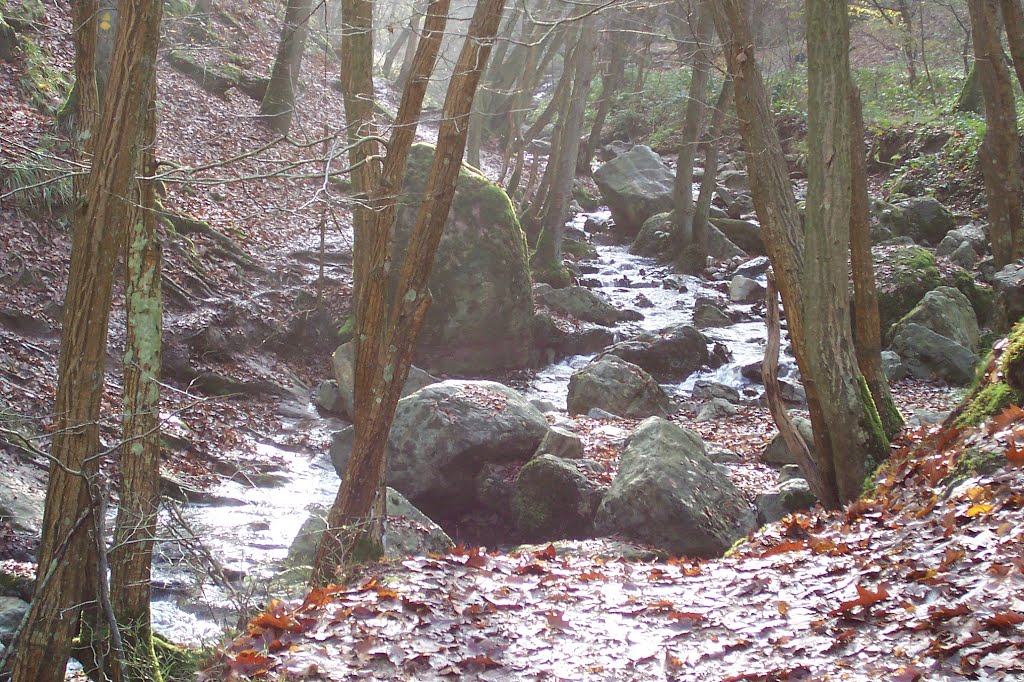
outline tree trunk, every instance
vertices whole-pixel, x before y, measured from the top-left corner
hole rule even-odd
[[[694,215],[693,184],[692,175],[704,117],[706,95],[712,66],[708,46],[714,31],[712,11],[706,3],[699,3],[690,19],[692,33],[695,39],[692,67],[692,75],[681,133],[682,142],[679,149],[673,196],[674,211],[673,216],[673,257],[681,254],[691,240]]]
[[[818,176],[814,186],[816,200],[836,202],[808,216],[808,243],[805,247],[803,230],[760,70],[757,64],[749,22],[747,0],[718,0],[715,19],[734,81],[737,114],[747,156],[755,208],[762,223],[763,236],[787,314],[794,353],[804,381],[815,442],[816,473],[815,489],[822,491],[821,502],[832,509],[859,493],[862,476],[854,489],[850,482],[862,474],[864,459],[876,456],[885,439],[880,430],[867,434],[874,408],[853,357],[848,304],[842,306],[847,315],[828,307],[827,295],[848,301],[848,273],[846,257],[837,266],[835,244],[848,245],[850,186],[848,137],[843,138],[842,159],[838,161],[836,133],[848,126],[849,107],[844,95],[842,102],[845,125],[830,110],[825,120],[821,109],[835,93],[827,94],[837,86],[824,81],[821,66],[824,57],[822,35],[816,35],[810,45],[815,51],[815,131],[819,138],[812,138],[811,151]],[[844,23],[839,25],[840,34],[835,33],[836,14],[841,3],[829,0],[828,7],[815,6],[808,11],[816,26],[807,33],[830,29],[829,39],[842,38]],[[832,150],[831,163],[839,175],[827,185],[823,181],[826,156],[822,149],[826,143]],[[837,273],[828,273],[824,263],[809,264],[805,248],[816,258],[826,258]],[[828,357],[840,363],[837,368],[825,367]],[[832,48],[845,54],[846,42]],[[856,437],[842,440],[848,432],[852,431]],[[843,412],[835,424],[831,415]],[[841,290],[836,278],[842,278]],[[842,234],[836,232],[841,222]]]
[[[807,3],[808,71],[808,184],[804,266],[802,279],[807,357],[811,374],[804,381],[813,381],[828,427],[826,434],[833,463],[835,491],[841,503],[858,498],[866,475],[888,455],[888,444],[868,388],[856,362],[850,322],[848,260],[851,208],[851,125],[848,16],[846,0],[817,0]]]
[[[409,21],[409,25],[403,28],[386,53],[384,61],[381,70],[381,75],[386,79],[390,79],[392,73],[394,60],[402,49],[412,37],[415,27],[416,16],[415,12]]]
[[[679,255],[677,264],[683,272],[698,274],[704,270],[709,253],[708,228],[712,200],[717,183],[718,155],[725,124],[726,112],[731,106],[733,94],[733,80],[727,77],[723,82],[715,107],[704,144],[704,172],[692,220],[692,241]]]
[[[984,100],[980,80],[976,66],[972,63],[965,79],[964,83],[953,108],[953,112],[984,114]]]
[[[113,547],[110,552],[110,588],[112,608],[121,631],[127,668],[114,674],[129,680],[160,680],[161,676],[153,645],[150,612],[150,583],[152,556],[160,498],[159,486],[160,446],[159,380],[162,334],[161,249],[157,232],[155,190],[152,179],[139,182],[140,207],[133,209],[128,231],[126,262],[126,332],[124,374],[123,444],[120,453],[121,481]],[[150,176],[156,171],[155,147],[156,139],[155,87],[152,93],[144,143],[143,175]]]
[[[1000,268],[1024,255],[1024,209],[1021,196],[1024,189],[1022,181],[1018,131],[1015,109],[1015,98],[1009,73],[1000,44],[998,0],[968,0],[974,43],[975,65],[981,85],[985,104],[986,130],[979,153],[979,159],[985,181],[994,265]]]
[[[601,97],[597,104],[591,129],[580,156],[580,162],[576,172],[590,175],[591,171],[590,163],[600,142],[603,127],[625,75],[626,47],[625,40],[621,31],[621,18],[617,16],[610,21],[606,43],[608,47],[608,58],[606,67],[602,74],[601,89]]]
[[[886,436],[891,439],[903,428],[904,420],[895,403],[881,361],[881,333],[876,282],[874,277],[870,230],[870,203],[867,184],[865,133],[860,95],[856,87],[850,88],[851,127],[850,149],[851,169],[851,209],[849,227],[849,244],[854,293],[854,338],[857,363],[874,401]]]
[[[298,84],[307,35],[307,24],[313,12],[313,0],[288,0],[280,42],[267,89],[261,104],[260,112],[272,129],[282,135],[287,134],[294,112],[295,91]]]
[[[1024,11],[1019,0],[1000,0],[1003,23],[1006,32],[1011,58],[1019,84],[1024,88]]]
[[[154,80],[162,2],[132,2],[124,0],[119,5],[119,25],[107,99],[96,132],[95,154],[88,184],[88,204],[76,215],[62,337],[55,408],[55,436],[50,450],[55,461],[50,470],[36,590],[25,629],[18,644],[13,673],[14,679],[38,682],[62,682],[82,602],[92,599],[90,575],[95,575],[95,539],[88,530],[92,524],[76,525],[76,521],[91,505],[87,479],[97,473],[99,444],[98,421],[104,381],[104,367],[113,270],[123,243],[133,180],[138,168],[139,150]],[[63,561],[55,561],[60,547],[67,547]]]
[[[356,319],[360,337],[382,339],[377,345],[361,343],[357,349],[355,442],[349,464],[316,556],[310,583],[314,585],[325,584],[353,565],[380,554],[384,504],[385,447],[402,386],[407,376],[415,346],[430,299],[427,282],[450,208],[465,149],[468,116],[500,19],[505,0],[484,0],[477,5],[446,96],[436,150],[426,188],[399,277],[395,301],[389,303],[387,285],[362,288],[360,295],[372,299],[359,305],[364,314]],[[421,81],[425,89],[429,69],[409,83]],[[400,163],[394,163],[394,177],[401,182]],[[401,148],[393,136],[390,154]],[[385,231],[394,230],[392,216]],[[436,36],[439,45],[443,29]],[[403,128],[396,126],[396,136]]]
[[[595,42],[591,21],[587,20],[581,25],[572,65],[566,65],[566,74],[572,73],[572,89],[567,108],[559,116],[558,145],[548,163],[554,164],[548,192],[549,202],[543,215],[541,234],[530,262],[537,280],[564,285],[569,279],[563,268],[561,246],[579,154],[580,140],[591,81],[593,77]]]

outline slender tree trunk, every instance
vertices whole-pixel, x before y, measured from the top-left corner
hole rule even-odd
[[[380,337],[383,342],[375,346],[361,343],[357,350],[355,444],[343,482],[328,517],[328,524],[314,561],[311,585],[323,585],[350,566],[380,554],[386,462],[386,443],[401,390],[409,371],[414,347],[431,300],[427,285],[435,254],[444,229],[464,155],[469,112],[502,14],[504,0],[482,0],[476,7],[448,89],[435,154],[424,195],[399,276],[395,301],[388,306],[386,285],[362,290],[361,295],[374,298],[362,307],[364,315],[356,320],[360,335]],[[392,139],[392,154],[398,148]]]
[[[281,134],[287,134],[294,114],[295,91],[298,85],[307,34],[307,25],[313,11],[313,0],[288,0],[281,37],[269,84],[261,105],[260,113],[272,129]]]
[[[974,42],[975,66],[981,84],[985,107],[986,132],[978,155],[985,181],[994,265],[1000,268],[1024,255],[1024,208],[1021,203],[1024,189],[1014,94],[1008,69],[1004,59],[999,37],[999,0],[968,0]]]
[[[718,156],[726,118],[726,112],[731,106],[733,94],[733,80],[727,77],[723,82],[713,113],[712,118],[704,144],[705,161],[704,172],[692,222],[692,242],[680,253],[678,264],[682,271],[697,274],[703,271],[709,254],[708,229],[712,199],[717,185]]]
[[[860,96],[856,87],[850,88],[851,127],[850,149],[851,169],[851,209],[849,227],[849,243],[854,290],[854,337],[857,363],[874,401],[886,435],[890,439],[902,429],[904,421],[894,401],[881,361],[881,333],[876,282],[874,277],[870,230],[870,206],[867,183],[865,133]]]
[[[673,256],[679,256],[691,241],[694,215],[693,176],[694,162],[700,140],[705,108],[705,100],[710,78],[711,62],[708,44],[713,36],[714,28],[712,10],[706,3],[699,3],[690,18],[692,34],[695,40],[690,85],[682,128],[673,195],[674,210],[673,239]]]
[[[82,589],[95,583],[82,578],[95,571],[95,540],[84,526],[75,531],[77,518],[91,507],[87,479],[97,473],[99,444],[98,421],[104,378],[104,367],[113,270],[123,242],[132,184],[138,168],[139,152],[155,70],[162,2],[123,2],[119,6],[119,26],[107,100],[96,131],[95,155],[88,184],[88,204],[75,220],[55,406],[55,433],[51,453],[57,463],[51,466],[39,559],[40,586],[32,602],[27,624],[19,642],[13,672],[15,681],[62,682],[81,605],[94,597]],[[58,547],[68,543],[63,561],[55,562]],[[40,581],[50,573],[45,585]]]
[[[826,433],[835,476],[833,485],[841,503],[857,499],[867,474],[888,455],[888,445],[870,392],[856,362],[850,322],[848,260],[851,213],[851,125],[848,16],[847,0],[814,0],[807,3],[808,77],[808,180],[805,255],[802,281],[807,359],[811,374],[804,381],[812,380],[828,427]]]
[[[898,28],[902,45],[902,50],[907,66],[908,85],[913,88],[918,82],[916,48],[913,27],[913,13],[908,0],[899,0],[897,7],[900,19]]]
[[[400,90],[404,90],[412,69],[414,56],[418,47],[420,19],[419,12],[420,7],[414,7],[414,12],[410,19],[409,28],[409,37],[405,47],[405,51],[397,80],[395,82],[396,87]]]
[[[609,112],[624,78],[626,55],[626,46],[621,29],[621,18],[617,16],[610,21],[607,35],[602,37],[608,46],[608,58],[606,67],[602,74],[601,97],[597,104],[591,129],[580,156],[580,162],[576,172],[590,175],[591,171],[590,163],[600,142],[602,131]]]
[[[397,37],[387,51],[385,57],[381,70],[381,75],[387,79],[391,78],[393,67],[393,63],[398,54],[411,38],[415,27],[415,13],[407,26],[402,29]]]
[[[1011,58],[1019,84],[1024,88],[1024,8],[1022,8],[1020,0],[1000,0],[1002,19],[1006,32]]]
[[[968,71],[963,85],[953,108],[953,112],[984,114],[984,99],[981,86],[981,83],[976,66],[972,63]]]
[[[550,200],[543,215],[541,234],[535,251],[530,261],[536,278],[556,284],[567,284],[568,277],[563,268],[561,244],[579,155],[580,140],[594,66],[595,38],[591,20],[587,20],[581,26],[572,66],[566,65],[566,72],[571,74],[573,85],[568,107],[559,118],[558,146],[549,162],[555,164],[548,193]]]
[[[110,589],[113,612],[122,631],[126,668],[114,674],[128,680],[161,680],[161,674],[153,646],[150,607],[150,576],[160,497],[159,487],[160,447],[159,380],[162,333],[161,249],[157,232],[154,180],[141,180],[139,188],[140,205],[132,211],[129,225],[126,258],[126,332],[124,378],[123,444],[120,455],[121,475],[118,512],[110,558]],[[155,86],[152,93],[143,149],[143,174],[151,177],[156,171],[155,145],[156,137]]]

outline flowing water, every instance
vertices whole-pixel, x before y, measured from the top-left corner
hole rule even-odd
[[[259,456],[278,462],[279,479],[272,485],[233,480],[224,482],[213,492],[210,503],[183,505],[180,514],[232,581],[229,588],[199,571],[176,543],[161,543],[154,567],[153,619],[156,630],[174,641],[193,643],[217,640],[225,628],[238,624],[239,602],[259,603],[305,518],[310,504],[330,505],[340,483],[326,455],[330,432],[341,427],[341,422],[319,417],[311,407],[290,405],[283,430],[313,434],[311,451],[296,453],[268,442],[256,443]],[[676,274],[653,259],[631,255],[625,246],[597,246],[598,258],[585,262],[589,283],[617,307],[641,310],[644,320],[620,324],[615,328],[617,339],[628,339],[643,331],[655,331],[677,323],[691,323],[694,301],[702,295],[723,299],[722,284]],[[664,385],[669,394],[687,398],[695,382],[702,379],[727,384],[751,396],[762,392],[740,373],[741,366],[762,360],[765,337],[764,320],[747,305],[730,304],[744,314],[744,320],[729,327],[702,330],[708,339],[723,344],[732,359],[719,369],[702,371],[677,384]],[[593,355],[570,357],[539,370],[527,391],[528,397],[544,399],[564,411],[570,374],[589,363]],[[580,227],[587,216],[578,216],[575,224]],[[651,303],[638,306],[639,295]],[[792,360],[783,358],[783,367],[792,366]]]

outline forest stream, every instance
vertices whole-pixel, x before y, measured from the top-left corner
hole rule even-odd
[[[312,505],[330,505],[338,489],[338,479],[324,448],[298,452],[266,441],[256,445],[261,458],[278,462],[277,472],[265,481],[225,480],[209,493],[209,502],[184,504],[180,514],[220,567],[197,571],[194,559],[186,560],[179,541],[160,542],[153,571],[153,617],[155,629],[173,641],[196,643],[219,639],[225,628],[238,625],[239,606],[262,603],[262,596],[275,593],[273,579],[278,572]],[[631,338],[642,332],[662,329],[674,324],[692,322],[694,302],[700,296],[722,297],[721,283],[675,274],[669,266],[659,265],[655,259],[630,254],[626,245],[596,244],[597,258],[580,262],[581,282],[595,289],[619,309],[640,309],[644,319],[615,326],[616,341]],[[715,370],[705,368],[677,384],[662,384],[668,393],[679,401],[687,400],[696,381],[707,380],[731,386],[749,399],[757,398],[764,388],[745,379],[740,368],[762,360],[765,329],[763,316],[754,305],[732,304],[730,308],[743,316],[741,321],[728,327],[701,330],[709,340],[727,348],[731,359]],[[569,376],[594,358],[594,354],[568,357],[536,371],[524,392],[528,398],[546,401],[564,413]],[[341,428],[346,422],[319,415],[313,405],[284,401],[279,408],[283,432],[312,432],[311,442],[328,444],[331,432]],[[580,228],[590,216],[607,219],[608,211],[577,215],[572,224]],[[781,359],[783,377],[796,371],[791,356]]]

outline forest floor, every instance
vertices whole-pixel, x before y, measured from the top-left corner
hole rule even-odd
[[[275,604],[224,650],[210,677],[228,674],[298,678],[634,680],[653,679],[999,679],[1024,673],[1022,640],[1024,564],[1020,457],[1016,445],[1024,420],[1015,412],[977,431],[958,434],[932,432],[929,446],[921,429],[905,435],[876,494],[843,513],[817,512],[765,528],[728,559],[713,561],[628,562],[584,544],[570,557],[543,548],[520,554],[493,554],[475,549],[374,567],[358,587],[315,593],[300,604]],[[293,140],[280,142],[259,122],[257,101],[235,89],[214,97],[167,63],[178,24],[171,22],[159,65],[161,120],[158,157],[180,169],[196,168],[263,148],[259,154],[167,179],[163,204],[169,212],[197,217],[243,250],[241,259],[211,233],[167,233],[166,264],[167,313],[164,473],[199,490],[228,477],[256,477],[277,465],[259,455],[258,443],[270,441],[323,456],[326,446],[299,431],[282,437],[281,417],[307,413],[312,388],[329,374],[336,329],[349,309],[351,229],[339,193],[314,175],[325,167],[320,137],[337,129],[343,102],[332,84],[337,64],[307,59]],[[44,449],[51,417],[71,237],[61,207],[43,213],[0,198],[0,426],[17,429]],[[52,115],[31,106],[24,86],[26,63],[0,63],[0,156],[5,163],[60,152],[51,133]],[[236,24],[213,20],[224,41],[196,51],[212,62],[234,60],[250,74],[268,76],[280,27],[271,3],[219,2]],[[766,410],[746,405],[737,416],[698,425],[685,411],[676,420],[743,459],[730,467],[736,484],[751,499],[772,481],[756,458],[774,432]],[[0,437],[0,492],[40,511],[47,463]],[[117,444],[124,292],[117,286],[110,330],[109,371],[101,425],[105,447]],[[47,0],[48,13],[36,36],[58,71],[71,70],[67,0]],[[947,411],[959,396],[942,386],[906,380],[893,388],[906,413]],[[0,559],[29,574],[36,538],[0,523]],[[975,476],[962,464],[967,449],[1008,457],[1002,474]],[[581,420],[587,449],[613,461],[619,453],[594,420]],[[290,166],[276,177],[255,177],[269,166]],[[321,238],[326,258],[320,273]]]

